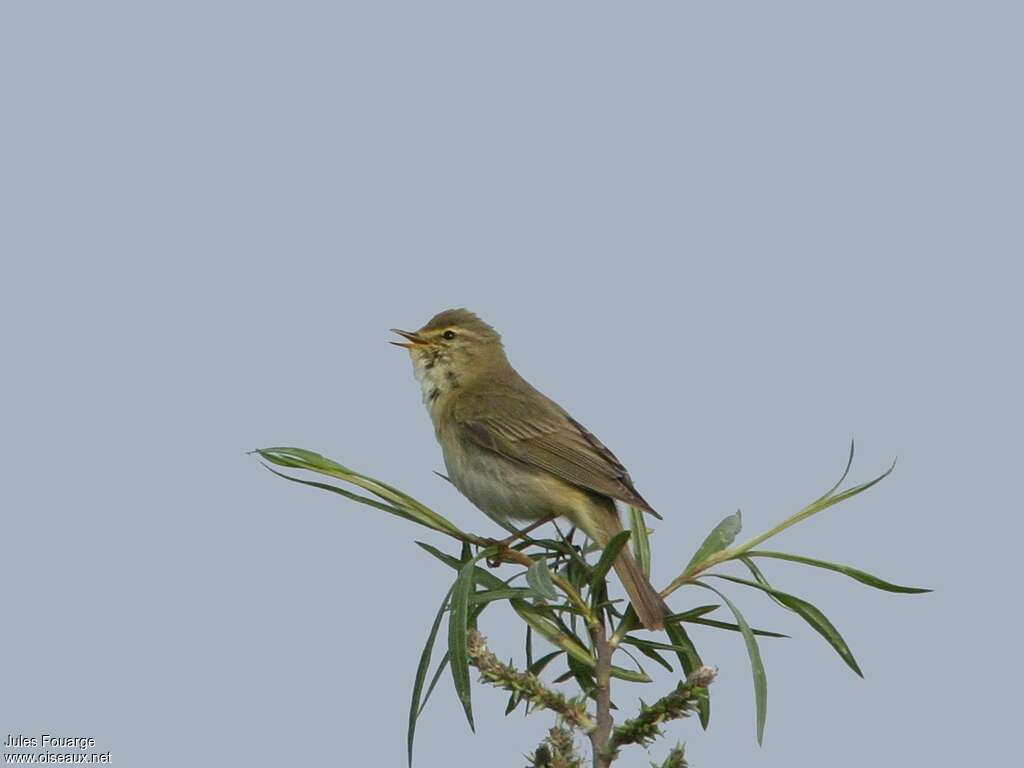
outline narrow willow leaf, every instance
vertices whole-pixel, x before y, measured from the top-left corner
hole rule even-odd
[[[852,466],[855,452],[855,443],[853,439],[851,439],[847,465],[838,481],[824,494],[815,501],[820,501],[829,497],[840,487],[847,477]]]
[[[662,655],[658,653],[658,648],[667,644],[655,644],[653,642],[630,636],[623,637],[622,643],[631,645],[635,647],[646,656],[656,662],[670,672],[674,671],[672,666]],[[668,646],[668,649],[675,650],[674,646]]]
[[[307,469],[320,472],[348,472],[346,468],[319,454],[304,449],[283,447],[262,448],[255,451],[265,459],[280,466]]]
[[[742,527],[742,520],[741,511],[737,512],[724,518],[708,535],[694,555],[684,571],[688,572],[696,566],[703,562],[710,556],[727,548],[735,539]]]
[[[534,547],[538,547],[544,550],[547,550],[546,557],[553,558],[556,564],[559,558],[569,558],[573,556],[573,550],[563,542],[548,538],[532,539],[515,544],[512,548],[519,551],[524,551]]]
[[[880,482],[891,474],[895,468],[895,460],[886,471],[874,479],[848,489],[840,493],[821,497],[799,511],[771,529],[758,535],[741,545],[735,548],[732,554],[738,557],[790,527],[830,507],[840,503],[869,489]]]
[[[473,606],[485,604],[499,600],[518,599],[527,598],[535,594],[533,590],[524,588],[513,588],[509,588],[478,591],[471,594],[469,600],[469,605]]]
[[[763,743],[763,736],[766,717],[767,697],[767,684],[766,675],[756,639],[748,624],[740,611],[723,593],[711,586],[695,580],[697,585],[715,592],[733,613],[745,643],[751,664],[755,696],[757,741],[759,745]]]
[[[281,466],[303,469],[336,477],[353,483],[386,500],[436,513],[409,495],[383,482],[357,472],[315,452],[292,447],[274,447],[255,451],[265,459]]]
[[[850,649],[838,631],[821,611],[810,603],[794,596],[777,590],[758,582],[721,574],[708,574],[711,576],[759,589],[777,598],[779,602],[802,618],[816,631],[821,634],[853,671],[861,677],[864,677]]]
[[[651,554],[648,530],[644,517],[643,511],[635,507],[630,507],[630,513],[632,537],[632,544],[635,557],[645,576],[649,579],[651,567]]]
[[[585,683],[587,676],[580,677],[579,671],[584,671],[589,675],[592,669],[579,660],[567,655],[567,662],[571,668],[567,671],[553,680],[556,685],[575,678],[582,689],[587,690],[589,696],[593,697],[593,683]],[[612,665],[609,670],[610,677],[630,682],[649,683],[653,681],[644,671],[635,671]]]
[[[876,478],[848,489],[842,492],[817,501],[804,510],[800,514],[800,519],[804,519],[824,509],[834,505],[859,494],[869,489],[880,482],[891,474],[895,468],[896,463],[895,459],[888,469]]]
[[[542,557],[535,560],[532,565],[528,568],[526,578],[528,583],[537,596],[545,600],[552,601],[557,600],[558,596],[551,578],[551,575],[545,559]]]
[[[685,623],[696,624],[716,628],[734,631],[741,631],[738,625],[727,622],[709,619],[701,617],[685,619]],[[755,628],[750,629],[755,635],[774,638],[789,638],[789,636],[781,633]],[[667,650],[675,650],[674,646],[666,644],[660,644]],[[656,647],[660,645],[654,643]]]
[[[574,630],[566,626],[560,615],[554,612],[553,608],[545,605],[533,606],[540,613],[547,614],[556,624],[563,637],[569,637],[579,648],[586,648],[583,642],[576,634]],[[643,671],[638,672],[610,664],[610,672],[611,677],[633,682],[652,682],[651,678]],[[588,649],[586,656],[576,655],[576,659],[593,669],[596,663]],[[575,620],[575,614],[571,618]]]
[[[467,644],[469,597],[473,590],[473,578],[474,564],[471,559],[461,569],[453,589],[452,609],[449,619],[449,646],[450,664],[455,690],[464,710],[471,729],[475,731],[471,701],[471,690]]]
[[[475,731],[472,711],[467,632],[469,627],[469,608],[470,598],[474,590],[474,575],[478,569],[475,564],[477,560],[490,556],[496,552],[496,548],[483,549],[475,558],[469,559],[463,564],[452,590],[449,624],[448,646],[452,676],[457,695],[462,704],[471,729]]]
[[[716,610],[721,606],[716,604],[700,606],[680,613],[671,614],[665,618],[665,623],[676,623],[680,621],[686,621],[703,616]]]
[[[595,666],[595,660],[588,650],[574,637],[560,629],[556,623],[549,618],[536,606],[531,605],[525,601],[513,599],[510,603],[517,614],[539,634],[557,647],[562,649],[575,658],[591,667]]]
[[[463,562],[456,557],[443,552],[432,545],[419,541],[414,542],[424,550],[457,571],[461,569]]]
[[[726,622],[703,618],[688,619],[688,623],[696,624],[738,632],[740,629],[738,625]],[[773,638],[783,638],[790,639],[789,635],[756,628],[750,628],[754,635]]]
[[[435,547],[426,543],[417,541],[415,543],[427,552],[449,566],[458,571],[463,567],[464,563],[457,558],[442,552]],[[484,586],[489,589],[501,589],[506,587],[505,583],[500,579],[485,569],[475,565],[475,580]]]
[[[440,678],[450,662],[450,654],[446,651],[434,673],[428,686],[426,693],[423,697],[418,712],[417,716],[421,715],[425,708]]]
[[[526,628],[525,645],[525,653],[527,665],[529,669],[533,664],[532,629],[528,624]]]
[[[665,624],[665,631],[672,642],[674,651],[685,675],[689,674],[703,666],[699,653],[683,627],[679,623]],[[701,725],[706,730],[710,721],[710,694],[700,698],[698,705],[698,709]]]
[[[416,518],[403,509],[359,494],[354,493],[330,484],[296,478],[278,471],[264,463],[263,466],[269,471],[277,476],[292,482],[338,494],[355,501],[390,513],[407,520],[414,522],[419,522]]]
[[[563,683],[573,678],[573,672],[570,670],[557,677],[553,681],[553,683],[558,684]]]
[[[450,659],[450,654],[446,651],[432,677],[429,685],[420,705],[418,714],[422,714],[439,680],[449,663]],[[470,608],[469,618],[468,622],[469,626],[475,626],[477,619],[485,606]]]
[[[755,563],[745,556],[738,558],[749,570],[756,581],[770,590],[771,586],[766,577]],[[789,608],[781,600],[769,592],[766,592],[774,602],[785,608]]]
[[[786,553],[757,550],[753,550],[746,553],[746,557],[761,557],[785,560],[830,570],[844,574],[859,582],[877,589],[894,593],[915,594],[931,593],[930,589],[902,586],[891,583],[853,567]]]
[[[589,651],[567,626],[561,626],[549,617],[544,606],[536,606],[522,600],[513,599],[509,602],[518,615],[540,635],[575,659],[591,669],[595,667],[596,661]],[[646,675],[612,665],[610,671],[611,677],[636,682],[651,682],[650,678]]]
[[[620,650],[624,652],[636,666],[638,673],[649,677],[646,672],[642,665],[633,653],[627,648],[620,648]]]
[[[596,682],[592,673],[594,668],[586,664],[570,655],[567,658],[568,666],[582,693],[590,697],[592,697],[596,688]]]
[[[273,447],[255,451],[264,459],[279,466],[302,469],[337,478],[353,484],[406,511],[414,521],[438,531],[454,535],[463,535],[460,529],[441,515],[407,494],[385,483],[347,468],[317,453],[303,449],[287,447]]]
[[[547,654],[537,659],[531,664],[528,667],[528,672],[536,676],[540,675],[549,664],[556,658],[564,653],[564,651],[558,650]]]
[[[598,593],[606,575],[612,567],[619,554],[631,536],[631,531],[624,530],[616,534],[609,541],[593,570],[590,587],[592,595]]]
[[[409,715],[407,741],[408,763],[411,768],[416,723],[420,710],[421,694],[429,666],[436,636],[453,590],[449,588],[438,610],[422,652],[415,676]]]
[[[615,630],[612,637],[613,645],[621,641],[622,638],[639,625],[639,620],[632,605],[628,604],[626,609],[622,618]]]
[[[647,683],[652,682],[652,678],[647,673],[642,670],[638,671],[630,670],[611,664],[609,672],[611,677],[631,682]]]

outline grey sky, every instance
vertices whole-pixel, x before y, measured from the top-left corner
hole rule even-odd
[[[842,468],[851,436],[860,446],[851,479],[867,480],[900,456],[895,474],[874,490],[775,540],[773,548],[854,564],[883,577],[938,590],[921,598],[884,595],[833,575],[769,562],[772,579],[823,608],[849,641],[868,679],[858,680],[813,632],[757,594],[731,590],[751,621],[795,636],[762,643],[770,688],[765,747],[756,748],[750,672],[739,636],[694,632],[707,660],[720,666],[709,733],[688,721],[671,727],[697,767],[999,764],[1016,743],[1019,553],[1021,197],[1020,6],[1004,3],[458,4],[203,2],[5,3],[0,11],[0,241],[4,338],[0,580],[6,585],[0,732],[93,736],[120,766],[403,764],[408,691],[424,635],[452,575],[413,544],[414,537],[445,543],[388,517],[273,478],[244,451],[269,444],[306,446],[404,488],[466,527],[493,534],[488,521],[432,473],[442,462],[406,356],[385,344],[388,328],[416,326],[443,307],[469,306],[501,330],[519,371],[593,430],[628,466],[639,489],[666,518],[654,534],[655,583],[667,583],[718,519],[740,507],[750,534],[768,527],[826,489]],[[546,716],[502,718],[504,696],[476,686],[477,735],[470,734],[446,679],[420,722],[418,766],[518,765],[550,723]],[[510,617],[497,611],[481,627],[504,657],[521,651]],[[670,601],[680,610],[706,598],[683,590]],[[622,768],[648,766],[648,755],[631,751]],[[650,690],[617,694],[624,710]]]

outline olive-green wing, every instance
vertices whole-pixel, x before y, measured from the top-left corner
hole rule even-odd
[[[468,397],[453,408],[452,416],[464,435],[478,445],[507,457],[544,470],[571,483],[642,509],[660,518],[658,514],[637,492],[626,470],[609,449],[552,401],[535,391],[527,404],[519,394],[499,395],[491,392],[485,404]]]

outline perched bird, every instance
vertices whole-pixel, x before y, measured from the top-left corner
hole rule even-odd
[[[608,448],[564,410],[521,377],[507,359],[500,334],[467,309],[449,309],[438,314],[416,332],[392,329],[407,341],[391,343],[408,349],[444,458],[448,476],[458,490],[495,521],[536,521],[563,516],[603,547],[622,529],[615,500],[659,516],[636,490],[627,472]],[[642,624],[649,629],[661,629],[668,610],[627,548],[623,548],[614,565]]]

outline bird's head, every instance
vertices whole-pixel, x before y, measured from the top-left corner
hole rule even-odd
[[[404,338],[404,342],[389,342],[395,345],[409,350],[417,379],[424,385],[424,399],[433,400],[479,375],[488,373],[497,365],[507,364],[501,337],[494,328],[466,309],[450,309],[438,313],[416,332],[391,329]]]

